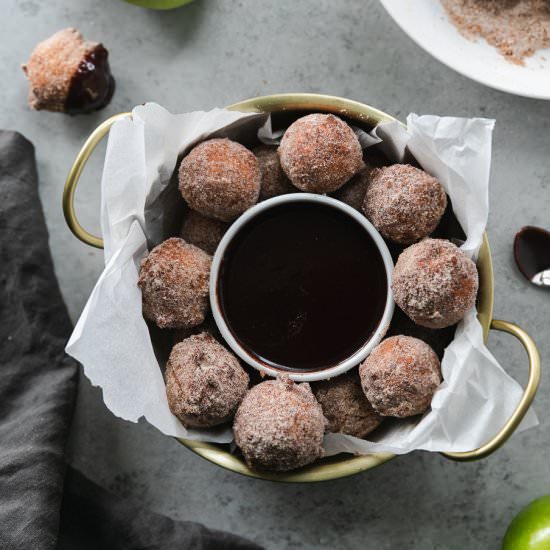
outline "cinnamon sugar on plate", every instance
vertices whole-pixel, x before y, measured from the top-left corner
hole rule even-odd
[[[470,39],[484,38],[488,43],[496,48],[506,60],[523,66],[525,59],[535,54],[536,50],[550,48],[550,0],[440,0],[450,19],[464,36]]]

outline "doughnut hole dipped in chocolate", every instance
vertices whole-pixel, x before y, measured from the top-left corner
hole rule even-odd
[[[320,407],[307,383],[295,384],[284,374],[277,379],[260,383],[249,390],[237,411],[233,427],[236,442],[250,468],[261,470],[286,471],[302,467],[313,462],[323,456],[322,442],[327,422]]]
[[[389,166],[373,170],[370,176],[363,203],[363,211],[367,217],[384,237],[394,242],[402,244],[411,244],[427,236],[436,228],[444,213],[447,205],[447,196],[439,181],[422,170],[409,165],[399,164]]]
[[[349,126],[341,119],[331,114],[321,114],[317,113],[301,117],[288,127],[283,136],[278,151],[282,168],[294,186],[305,192],[325,194],[333,192],[341,187],[364,166],[362,155],[362,149],[358,139]]]
[[[442,379],[439,359],[433,350],[424,342],[418,339],[406,336],[395,336],[386,339],[374,349],[364,362],[360,365],[359,372],[364,393],[374,409],[381,415],[403,418],[424,413],[429,407],[435,391],[440,384]]]
[[[253,151],[258,161],[262,175],[261,180],[261,186],[259,200],[262,201],[277,196],[290,193],[297,192],[297,190],[291,183],[282,169],[276,147],[272,146],[265,145],[255,148]]]
[[[79,31],[73,28],[67,28],[56,33],[36,46],[26,64],[22,67],[29,82],[28,103],[33,110],[46,110],[71,114],[87,113],[101,109],[109,103],[114,92],[115,83],[110,71],[108,60],[108,52],[102,44],[85,40]]]
[[[206,216],[225,222],[230,222],[256,203],[259,197],[261,180],[261,173],[258,161],[252,152],[239,143],[226,139],[210,139],[194,147],[181,162],[178,175],[180,192],[190,208]]]
[[[154,248],[142,262],[138,283],[142,293],[143,317],[156,323],[159,328],[187,329],[199,325],[204,321],[208,308],[208,298],[211,257],[200,249],[178,238],[170,238]]]
[[[334,433],[342,433],[361,438],[365,437],[380,425],[383,419],[372,407],[362,390],[359,378],[355,375],[345,374],[332,379],[318,382],[312,384],[312,389],[317,400],[321,405],[324,415],[328,422],[327,432]]]
[[[226,349],[208,333],[202,333],[190,337],[175,346],[172,350],[166,368],[166,391],[170,409],[186,427],[213,427],[227,422],[232,419],[248,388],[249,378],[235,356]]]
[[[443,239],[426,239],[409,247],[400,255],[393,271],[392,288],[395,302],[414,322],[424,327],[438,329],[448,327],[459,322],[475,304],[479,283],[476,265],[464,252],[451,242]]]

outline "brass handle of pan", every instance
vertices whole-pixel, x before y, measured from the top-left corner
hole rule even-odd
[[[540,381],[541,367],[540,357],[535,344],[531,337],[522,329],[518,326],[510,322],[494,319],[491,323],[491,329],[508,333],[516,337],[524,347],[528,355],[529,367],[529,378],[523,394],[515,410],[499,432],[488,442],[478,448],[471,451],[463,452],[445,452],[441,453],[444,457],[457,461],[473,461],[487,457],[501,447],[514,432],[527,412],[535,396]]]
[[[96,128],[88,138],[80,150],[71,168],[67,177],[63,193],[62,206],[66,222],[73,234],[84,243],[97,248],[103,248],[103,242],[102,238],[92,234],[82,227],[77,218],[74,206],[74,200],[77,186],[82,172],[87,162],[98,144],[108,133],[113,124],[119,120],[131,117],[131,113],[120,113],[106,120]]]

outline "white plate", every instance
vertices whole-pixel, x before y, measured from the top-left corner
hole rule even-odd
[[[518,95],[542,99],[550,99],[550,50],[541,50],[532,57],[527,59],[525,66],[518,66],[507,61],[491,46],[483,40],[471,41],[462,36],[448,18],[439,0],[380,0],[384,7],[399,26],[419,45],[434,57],[456,71],[476,81],[496,89]]]

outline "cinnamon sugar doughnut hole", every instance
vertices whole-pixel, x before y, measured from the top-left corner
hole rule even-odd
[[[294,186],[303,191],[313,193],[331,193],[340,188],[364,166],[362,155],[362,149],[358,139],[352,130],[343,120],[331,114],[323,114],[317,113],[301,117],[288,127],[283,136],[278,151],[282,168]]]
[[[226,349],[209,334],[205,332],[188,338],[173,347],[166,368],[166,391],[170,409],[186,427],[210,427],[219,425],[230,421],[246,393],[250,379],[235,356]]]
[[[362,212],[363,205],[366,192],[374,167],[373,167],[366,163],[364,167],[343,186],[333,194],[334,198],[338,199],[358,211]]]
[[[408,336],[395,336],[386,339],[378,345],[360,366],[359,371],[363,391],[374,409],[383,416],[408,417],[424,413],[429,407],[436,388],[440,385],[442,379],[439,359],[433,350],[424,341]]]
[[[237,411],[233,428],[236,443],[242,452],[246,462],[251,468],[259,470],[286,471],[304,466],[323,456],[322,442],[327,420],[323,415],[322,408],[315,399],[308,383],[296,384],[283,374],[277,379],[260,383],[248,391]]]
[[[297,190],[288,179],[281,166],[276,146],[261,145],[253,150],[259,163],[262,176],[261,181],[261,187],[259,200],[262,201],[276,196],[296,192]]]
[[[154,322],[161,328],[187,329],[199,325],[204,321],[208,308],[208,300],[211,257],[202,250],[178,238],[170,238],[154,248],[141,263],[138,285],[141,289],[143,314],[145,318]]]
[[[180,232],[180,236],[187,242],[200,248],[209,254],[213,255],[230,224],[228,224],[212,218],[207,218],[198,212],[190,209],[185,215]]]
[[[261,173],[258,162],[253,153],[237,142],[224,138],[216,138],[205,141],[195,146],[181,162],[179,170],[179,188],[183,197],[191,208],[206,216],[225,222],[233,220],[257,202],[260,193]]]
[[[400,244],[411,244],[432,233],[440,222],[447,205],[447,198],[444,188],[438,180],[421,169],[406,164],[395,164],[389,166],[376,169],[371,172],[363,203],[363,212],[380,233],[387,239]]]
[[[331,433],[342,433],[361,438],[365,437],[380,425],[383,419],[372,407],[363,392],[358,377],[349,374],[345,374],[332,379],[314,383],[312,387],[314,395],[321,406],[328,423],[327,431]]]
[[[442,239],[426,239],[405,249],[399,257],[394,269],[391,286],[396,304],[416,323],[424,327],[438,329],[448,327],[460,321],[475,304],[479,283],[476,265],[466,254],[450,241]]]

